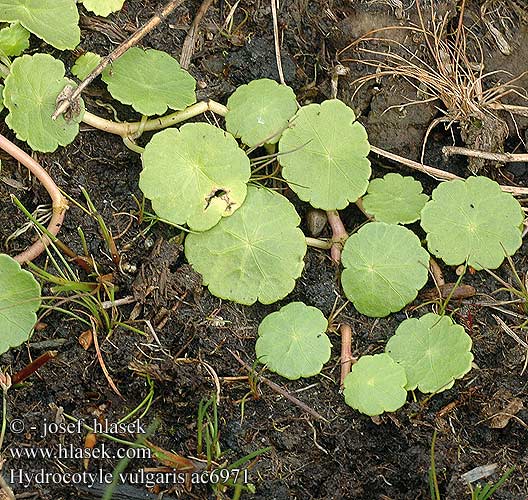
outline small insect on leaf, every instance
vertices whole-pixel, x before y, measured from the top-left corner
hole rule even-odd
[[[218,224],[208,231],[188,234],[185,243],[185,255],[194,269],[203,276],[203,281],[213,295],[243,304],[250,305],[258,300],[262,303],[269,304],[281,299],[293,290],[296,280],[301,274],[304,264],[303,258],[306,252],[306,240],[299,227],[300,219],[293,205],[283,196],[271,190],[249,186],[246,199],[242,206],[231,216],[222,218]]]

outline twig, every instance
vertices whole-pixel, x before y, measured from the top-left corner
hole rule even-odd
[[[494,314],[492,314],[493,317],[501,328],[503,329],[503,331],[513,338],[516,342],[526,349],[528,349],[528,344],[517,335],[501,318]]]
[[[278,24],[277,7],[279,0],[271,0],[271,6],[273,21],[274,40],[276,60],[279,77],[281,84],[285,84],[284,74],[283,73],[281,57],[280,48],[280,44]]]
[[[382,149],[371,145],[371,152],[402,164],[410,168],[424,173],[438,180],[464,180],[463,178],[451,173],[413,161]],[[500,187],[503,191],[511,193],[516,196],[524,196],[528,195],[528,188],[505,185],[500,185]]]
[[[352,364],[357,360],[353,357],[351,349],[352,335],[352,328],[347,324],[345,323],[340,325],[341,343],[341,361],[340,388],[342,389],[344,385],[344,381],[347,375],[350,373]]]
[[[47,351],[12,376],[12,383],[17,384],[22,382],[38,370],[45,364],[53,359],[58,355],[57,351]]]
[[[259,374],[259,380],[264,383],[273,390],[284,397],[310,415],[319,420],[326,422],[329,421],[317,412],[298,399],[293,396],[287,391],[281,387],[265,377]],[[250,366],[241,359],[238,355],[228,348],[228,350],[232,355],[241,365],[244,369],[250,373],[254,372]]]
[[[198,31],[198,27],[202,19],[214,1],[215,0],[204,0],[198,10],[190,29],[189,30],[183,43],[180,58],[180,64],[183,69],[188,69],[193,54],[196,41],[196,36]]]
[[[52,116],[54,120],[68,109],[80,96],[83,90],[111,63],[117,59],[131,47],[138,43],[141,39],[151,31],[159,24],[177,7],[185,0],[171,0],[156,14],[107,56],[103,58],[96,68],[87,76],[73,92],[70,96],[65,99],[58,106]]]
[[[341,253],[344,243],[348,237],[348,234],[343,224],[339,215],[338,211],[334,210],[332,211],[327,211],[327,216],[329,225],[332,229],[332,238],[333,244],[331,248],[331,257],[334,262],[339,263],[341,260]]]
[[[515,154],[511,153],[495,153],[470,149],[468,148],[452,146],[444,146],[442,149],[443,154],[447,156],[454,155],[460,155],[478,158],[507,163],[508,162],[528,162],[528,153]]]
[[[47,229],[51,235],[56,236],[61,228],[68,205],[67,199],[61,193],[58,187],[53,180],[39,163],[17,146],[5,137],[0,134],[0,148],[5,151],[22,164],[29,169],[32,174],[37,178],[51,196],[53,213]],[[50,242],[49,238],[43,235],[36,242],[23,252],[14,257],[20,263],[24,263],[33,260],[41,254]]]
[[[101,302],[100,306],[104,309],[111,309],[111,308],[129,304],[136,302],[136,299],[132,296],[127,296],[122,298],[114,300],[110,300]]]

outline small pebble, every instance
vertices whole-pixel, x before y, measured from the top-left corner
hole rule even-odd
[[[318,237],[321,233],[325,226],[327,222],[327,218],[326,214],[323,210],[310,208],[306,214],[306,219],[308,231],[310,235],[314,237]]]

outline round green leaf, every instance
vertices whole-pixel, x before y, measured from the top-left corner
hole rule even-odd
[[[429,253],[423,249],[417,236],[405,227],[376,222],[365,225],[346,241],[342,254],[342,262],[345,268],[341,277],[344,293],[359,312],[368,316],[381,317],[400,310],[416,298],[418,290],[424,286],[428,278]]]
[[[137,47],[132,47],[103,71],[102,77],[113,97],[123,103],[131,105],[136,111],[147,116],[164,114],[168,108],[175,110],[181,110],[196,102],[195,88],[196,84],[194,79],[188,72],[181,68],[177,60],[165,52],[152,49],[143,50]]]
[[[378,415],[386,411],[392,412],[400,408],[406,401],[407,393],[405,386],[407,381],[404,369],[396,363],[386,354],[362,356],[352,367],[351,371],[344,380],[344,392],[345,401],[348,405],[364,414],[371,416]]]
[[[308,306],[301,302],[294,302],[282,307],[279,311],[269,314],[261,323],[258,330],[259,337],[255,348],[257,357],[261,363],[266,364],[270,370],[290,380],[317,375],[321,370],[323,365],[330,359],[331,349],[331,344],[326,332],[328,324],[320,309]]]
[[[471,351],[472,341],[469,335],[465,332],[463,327],[453,323],[449,317],[429,313],[418,319],[413,318],[405,320],[399,325],[394,336],[390,338],[386,346],[386,352],[399,364],[404,368],[407,378],[406,389],[411,390],[417,388],[424,393],[440,392],[453,386],[454,380],[460,378],[470,371],[473,358]]]
[[[37,320],[36,312],[40,306],[40,287],[30,272],[21,269],[20,264],[7,255],[0,253],[0,354],[5,352],[11,347],[16,347],[28,339]]]
[[[87,10],[95,13],[96,15],[106,17],[111,13],[119,11],[122,7],[124,3],[124,0],[82,0],[83,5]]]
[[[506,255],[511,256],[522,246],[521,227],[524,217],[520,204],[511,194],[503,192],[497,183],[486,177],[471,177],[466,180],[454,180],[440,184],[432,193],[432,198],[424,207],[421,214],[421,225],[427,233],[427,241],[430,252],[441,258],[449,265],[459,265],[466,262],[475,269],[494,269],[500,266]]]
[[[227,104],[228,112],[225,117],[227,130],[237,137],[241,138],[242,142],[250,147],[265,143],[277,143],[281,132],[287,127],[289,119],[297,112],[297,104],[295,95],[292,89],[285,85],[281,85],[271,79],[259,79],[239,87],[229,98]]]
[[[152,200],[152,204],[157,215],[175,224],[188,224],[191,229],[198,231],[205,231],[217,224],[220,219],[232,215],[245,200],[250,172],[250,160],[239,147],[233,136],[214,126],[204,123],[190,123],[184,125],[179,129],[168,129],[154,135],[146,147],[142,157],[143,167],[139,185],[146,197]]]
[[[249,186],[245,203],[230,217],[222,219],[217,225],[207,232],[188,234],[185,243],[185,253],[188,260],[197,272],[202,273],[204,284],[209,285],[209,291],[216,296],[250,306],[257,300],[265,304],[269,304],[285,297],[295,287],[295,281],[301,274],[304,264],[303,259],[306,252],[306,243],[304,235],[298,227],[300,219],[292,204],[282,195],[264,188],[258,188]]]
[[[80,42],[79,16],[75,0],[0,0],[0,22],[19,22],[28,30],[44,40],[51,45],[61,50],[74,49]]]
[[[370,182],[367,193],[363,198],[363,207],[366,212],[374,217],[377,221],[392,224],[408,224],[417,221],[420,217],[420,213],[428,199],[428,196],[422,193],[422,186],[420,182],[411,177],[404,177],[396,173],[390,173],[381,178],[374,179]]]
[[[91,52],[86,52],[77,59],[74,65],[71,70],[72,74],[81,80],[83,80],[97,67],[101,60],[101,56],[95,53]]]
[[[65,146],[71,143],[77,136],[84,106],[81,100],[80,113],[69,121],[60,115],[55,121],[51,117],[56,107],[57,98],[66,85],[73,84],[70,80],[64,77],[65,71],[63,63],[47,54],[36,54],[32,56],[25,55],[14,60],[10,69],[10,74],[5,78],[4,103],[10,112],[6,118],[6,122],[9,127],[16,132],[17,138],[26,141],[34,151],[51,152],[56,150],[59,145]]]
[[[17,56],[21,54],[29,47],[29,40],[30,34],[19,22],[11,24],[11,25],[0,30],[0,53],[2,53],[6,56]]]
[[[279,142],[279,161],[283,168],[282,174],[292,190],[298,195],[301,200],[309,202],[312,206],[326,210],[344,209],[350,202],[354,202],[366,192],[371,171],[370,163],[367,158],[370,148],[364,127],[357,121],[353,110],[338,100],[329,100],[319,104],[312,104],[302,107],[291,120],[289,128],[283,132]]]

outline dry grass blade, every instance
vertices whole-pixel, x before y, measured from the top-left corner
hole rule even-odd
[[[465,0],[461,2],[456,28],[453,33],[449,33],[448,14],[441,21],[435,17],[434,2],[430,2],[431,18],[425,21],[419,0],[416,4],[420,21],[419,25],[391,26],[373,30],[360,37],[339,52],[338,56],[354,51],[354,56],[343,58],[341,62],[357,63],[375,69],[372,73],[360,77],[353,82],[355,88],[352,99],[366,83],[388,77],[397,77],[409,83],[416,91],[416,99],[395,107],[404,107],[439,100],[443,106],[439,110],[445,115],[431,122],[425,136],[421,160],[423,164],[425,146],[429,133],[438,123],[447,122],[449,127],[456,122],[460,123],[463,140],[470,149],[492,153],[501,149],[509,131],[506,124],[497,114],[498,110],[526,114],[526,108],[519,106],[512,108],[499,102],[507,95],[514,94],[528,100],[526,89],[516,85],[526,72],[514,77],[504,83],[492,83],[487,86],[483,83],[498,72],[484,73],[484,51],[478,36],[464,22]],[[414,52],[403,42],[390,38],[389,34],[395,30],[423,39],[425,53]],[[469,168],[475,173],[487,158],[475,155],[470,157]],[[503,161],[494,157],[489,160]]]
[[[109,373],[103,358],[100,348],[98,340],[97,332],[97,328],[95,323],[91,317],[93,336],[93,340],[94,346],[99,363],[104,374],[110,386],[115,393],[123,399],[126,399],[122,395],[117,387],[114,382]]]
[[[273,21],[274,40],[276,60],[277,68],[281,84],[285,85],[285,81],[283,72],[281,56],[280,49],[280,39],[278,25],[278,16],[277,11],[279,0],[271,0],[271,6]]]
[[[528,350],[528,344],[517,335],[501,318],[496,315],[492,314],[493,317],[504,332],[508,334],[511,337],[518,343],[523,347]]]

